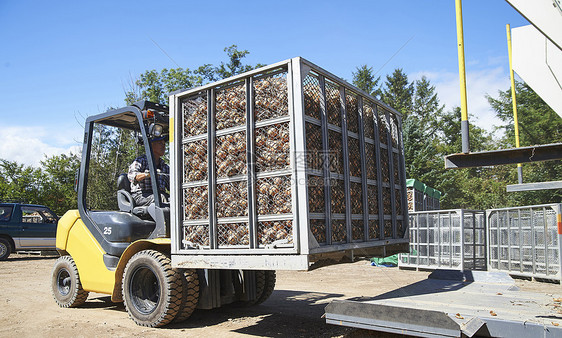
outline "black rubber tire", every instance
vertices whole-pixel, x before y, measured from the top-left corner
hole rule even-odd
[[[264,286],[261,295],[259,295],[257,301],[256,299],[255,306],[264,302],[270,297],[274,290],[276,282],[276,272],[273,270],[265,270],[267,271],[263,271],[264,275]]]
[[[82,288],[78,271],[75,262],[71,256],[61,256],[56,261],[53,268],[51,281],[52,293],[56,302],[59,306],[64,308],[77,307],[85,303],[89,293]]]
[[[198,304],[199,296],[199,279],[197,271],[193,269],[188,269],[183,271],[183,279],[182,277],[183,291],[182,304],[179,312],[173,321],[175,323],[183,322],[188,319],[196,308]]]
[[[256,293],[256,298],[252,300],[244,301],[243,300],[240,304],[243,306],[247,306],[247,307],[256,305],[260,297],[263,293],[265,288],[265,271],[261,270],[257,270],[256,272],[255,270]],[[242,270],[241,273],[243,273]]]
[[[6,260],[8,258],[12,251],[12,248],[9,240],[5,238],[0,238],[0,261]]]
[[[153,327],[161,327],[171,322],[180,311],[183,297],[183,284],[180,270],[172,269],[170,258],[163,253],[153,250],[144,250],[135,254],[129,261],[125,267],[122,284],[122,291],[125,307],[131,319],[140,326]]]

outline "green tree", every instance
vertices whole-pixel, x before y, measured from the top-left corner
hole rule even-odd
[[[139,78],[135,81],[132,89],[127,92],[125,100],[128,105],[140,100],[146,100],[163,104],[168,104],[168,94],[174,90],[191,88],[195,85],[201,85],[200,78],[193,75],[188,68],[182,69],[183,68],[168,69],[164,68],[159,72],[155,70],[149,70],[139,76]]]
[[[387,75],[384,89],[382,91],[382,95],[381,97],[382,101],[398,111],[406,118],[412,111],[413,106],[414,84],[408,81],[408,76],[399,68],[394,71],[392,75]]]
[[[452,110],[441,114],[437,127],[441,134],[439,138],[440,140],[438,147],[439,153],[443,155],[462,152],[462,138],[461,131],[460,108],[455,106]],[[491,150],[495,148],[496,146],[491,135],[483,129],[479,127],[474,123],[469,123],[469,139],[471,151],[475,152],[480,151]]]
[[[80,157],[76,154],[71,153],[68,155],[64,154],[47,157],[41,162],[41,167],[42,173],[40,183],[42,187],[41,190],[40,203],[49,206],[58,215],[62,215],[68,210],[77,208],[77,204],[76,193],[74,189],[76,173],[80,165]]]
[[[231,45],[230,47],[226,47],[224,50],[227,54],[229,60],[228,63],[221,62],[219,66],[215,68],[216,78],[223,79],[255,69],[265,65],[259,64],[255,65],[257,66],[245,65],[242,63],[242,59],[247,56],[250,52],[246,50],[240,51],[237,49],[237,45]]]
[[[517,81],[516,84],[516,96],[521,146],[530,145],[556,143],[562,139],[562,120],[526,83]],[[512,107],[511,90],[499,91],[499,98],[494,98],[487,96],[488,101],[496,113],[496,116],[505,123],[500,127],[505,130],[505,138],[501,141],[513,146],[515,145],[514,123]]]
[[[261,63],[254,66],[244,64],[243,60],[250,52],[246,50],[239,51],[236,45],[232,45],[224,49],[228,58],[228,62],[223,62],[218,66],[207,64],[198,67],[193,72],[188,68],[163,69],[159,72],[156,70],[149,70],[140,75],[132,84],[130,90],[125,93],[125,100],[128,105],[140,100],[147,100],[164,104],[168,104],[168,96],[170,92],[183,89],[188,89],[235,75],[263,66]]]
[[[381,77],[375,78],[374,76],[372,67],[368,67],[366,64],[356,68],[356,72],[352,72],[353,78],[352,82],[355,86],[379,100],[382,93],[379,83]]]
[[[38,183],[41,176],[41,170],[30,166],[26,166],[13,161],[2,159],[0,159],[0,200],[8,200],[32,203],[37,203],[41,194],[41,185]]]
[[[403,122],[403,136],[404,152],[406,167],[406,176],[409,178],[415,178],[423,182],[428,184],[435,181],[434,177],[443,169],[442,161],[439,161],[437,150],[435,146],[435,141],[432,137],[428,137],[425,129],[420,120],[414,117],[410,117]]]
[[[434,86],[430,82],[424,75],[420,80],[416,80],[414,84],[414,91],[411,114],[419,120],[426,130],[426,135],[430,135],[432,138],[436,136],[439,128],[439,120],[443,114],[444,109],[444,105],[440,104],[440,102]]]
[[[562,120],[526,83],[516,81],[516,96],[521,146],[527,146],[541,144],[559,143],[562,138]],[[500,141],[504,148],[515,147],[515,138],[513,118],[511,90],[500,91],[497,99],[489,96],[487,98],[497,117],[505,123],[499,128],[505,130],[505,135]],[[535,182],[559,181],[562,176],[562,163],[558,160],[523,164],[523,183]],[[558,203],[562,198],[562,190],[540,190],[536,191],[510,193],[510,202],[514,205],[531,205],[547,203]],[[507,167],[512,171],[512,178],[509,183],[513,184],[517,183],[514,164]]]

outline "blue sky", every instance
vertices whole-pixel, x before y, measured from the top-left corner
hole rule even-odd
[[[459,103],[458,66],[454,0],[332,1],[104,1],[48,1],[0,0],[0,42],[0,117],[0,158],[36,166],[44,156],[67,152],[80,146],[84,117],[124,105],[124,93],[131,81],[146,70],[181,67],[193,69],[205,63],[217,64],[225,60],[224,48],[233,44],[250,51],[247,62],[269,64],[297,56],[301,56],[339,76],[351,81],[355,68],[365,63],[384,76],[400,66],[413,81],[425,74],[436,87],[440,98],[448,110]],[[528,24],[507,2],[499,0],[465,0],[463,4],[464,26],[468,85],[469,115],[477,118],[477,125],[488,128],[495,123],[484,96],[509,88],[509,80],[505,25],[509,23],[512,28]],[[409,40],[396,56],[391,57]],[[160,48],[166,51],[173,61]]]

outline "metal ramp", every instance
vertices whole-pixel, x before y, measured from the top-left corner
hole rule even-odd
[[[554,300],[560,297],[555,295],[525,292],[518,290],[510,276],[501,272],[436,270],[427,279],[370,299],[344,300],[334,300],[325,309],[326,323],[385,332],[425,337],[471,337],[475,336],[492,337],[562,337],[562,313],[559,313],[560,303]]]

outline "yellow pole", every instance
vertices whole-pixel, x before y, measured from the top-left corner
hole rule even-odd
[[[463,24],[462,15],[462,5],[461,0],[456,0],[456,16],[457,32],[458,52],[459,72],[461,103],[461,122],[462,144],[462,153],[470,153],[469,140],[469,127],[468,123],[467,100],[465,65],[464,50]]]
[[[514,118],[514,126],[515,136],[516,148],[520,148],[519,132],[518,121],[515,84],[513,68],[512,63],[512,46],[510,29],[510,25],[507,23],[506,28],[508,46],[509,64],[509,69],[511,81],[512,106]],[[518,178],[520,185],[522,182],[522,167],[521,163],[517,163],[518,171]]]

